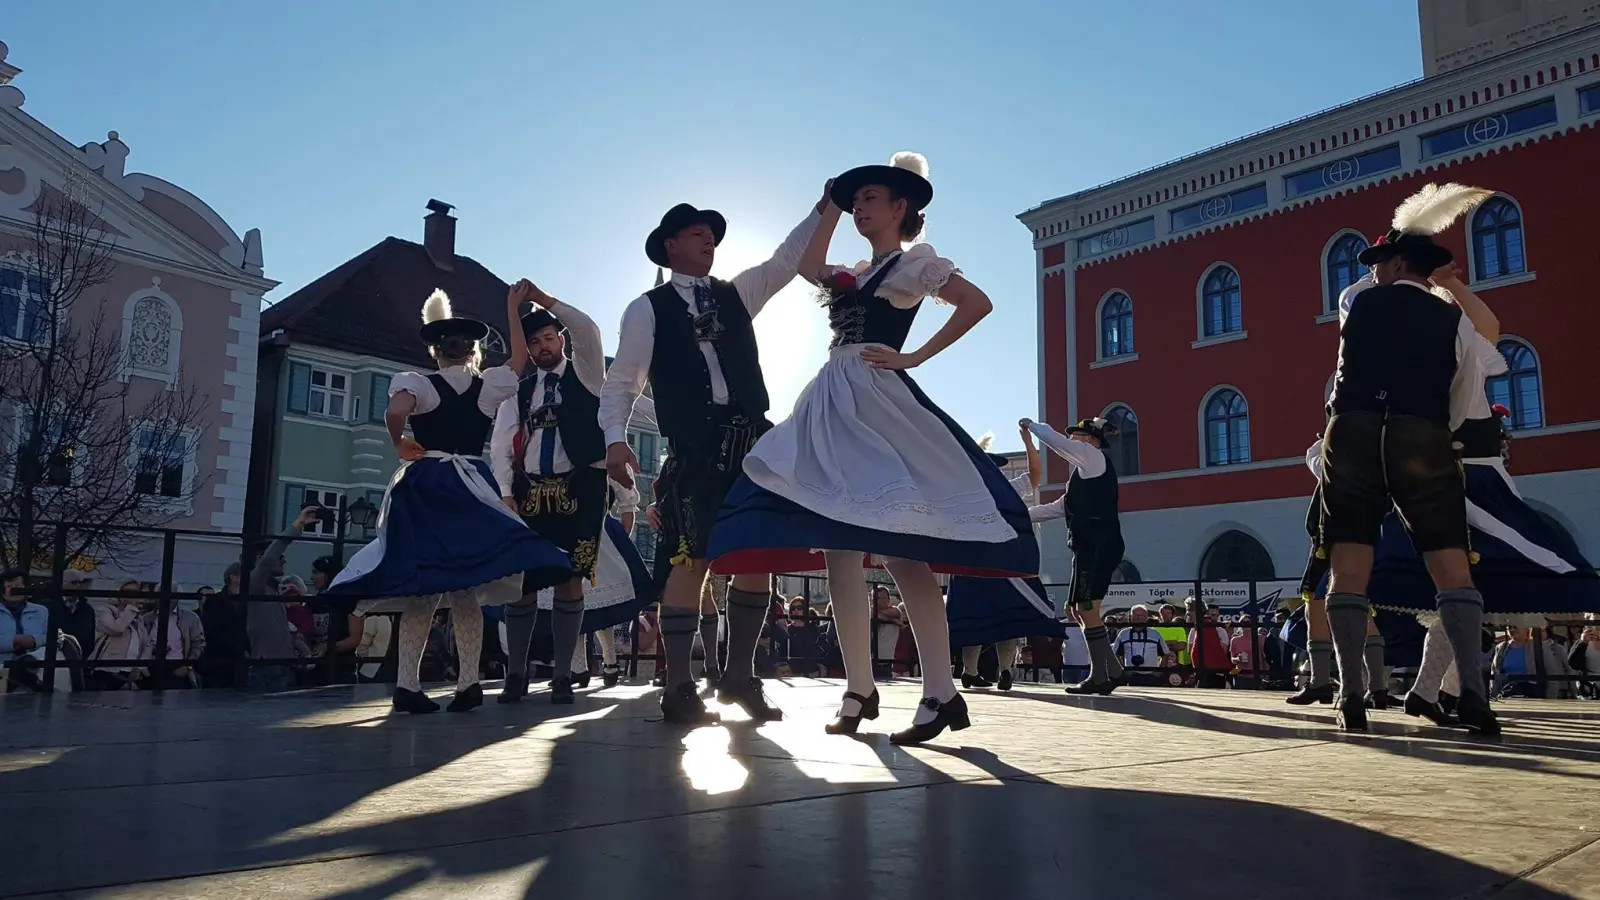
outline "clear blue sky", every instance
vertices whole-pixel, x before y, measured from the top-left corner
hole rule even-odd
[[[131,149],[129,169],[166,177],[202,197],[239,231],[260,227],[276,300],[389,234],[420,241],[424,203],[432,196],[458,206],[458,247],[509,281],[524,276],[591,313],[612,342],[623,306],[652,282],[641,240],[673,202],[720,208],[731,222],[717,265],[724,276],[765,257],[816,199],[827,176],[910,148],[927,154],[936,191],[926,238],[993,298],[997,310],[964,340],[914,373],[929,394],[975,435],[993,429],[1000,449],[1018,447],[1014,421],[1037,412],[1036,286],[1030,236],[1014,215],[1039,203],[1419,76],[1421,63],[1414,4],[1397,0],[1195,2],[1191,0],[932,2],[460,2],[282,0],[247,4],[159,0],[138,4],[10,3],[0,29],[31,114],[78,144],[117,130]],[[825,357],[826,320],[805,289],[794,285],[757,320],[777,414],[782,414]],[[852,263],[864,256],[865,242],[843,225],[829,259]],[[947,310],[925,304],[911,342],[930,335]]]

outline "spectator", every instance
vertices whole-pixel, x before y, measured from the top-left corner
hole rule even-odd
[[[37,666],[43,657],[48,631],[49,613],[45,606],[29,601],[24,592],[27,588],[27,574],[20,570],[6,570],[0,577],[0,645],[0,678],[7,693],[21,688],[43,690]]]
[[[1596,683],[1600,681],[1600,626],[1591,625],[1585,627],[1579,639],[1574,642],[1568,658],[1568,663],[1575,675],[1584,678],[1584,687],[1590,696],[1594,696]]]
[[[1061,674],[1061,683],[1072,684],[1080,683],[1089,677],[1090,660],[1089,649],[1083,636],[1081,627],[1070,625],[1066,628],[1062,641],[1062,654],[1063,670]]]
[[[207,644],[202,620],[199,615],[174,603],[171,607],[167,623],[167,646],[166,659],[181,660],[199,660],[204,653]],[[193,668],[188,665],[172,666],[169,675],[161,676],[158,667],[152,667],[139,684],[146,689],[174,689],[199,687],[199,680]],[[146,602],[139,620],[140,638],[142,645],[150,649],[146,656],[152,660],[160,656],[160,616],[157,602]]]
[[[303,657],[313,655],[312,647],[320,642],[316,625],[314,611],[302,599],[308,594],[304,581],[297,575],[289,574],[281,577],[279,583],[279,593],[283,596],[296,599],[284,601],[285,614],[294,636],[296,655]]]
[[[1569,694],[1572,688],[1571,675],[1566,656],[1558,644],[1542,635],[1535,641],[1534,628],[1512,627],[1505,641],[1500,643],[1495,652],[1493,667],[1493,694],[1502,697],[1541,697],[1539,677],[1548,678],[1541,696],[1547,699],[1554,699]]]
[[[247,604],[246,617],[250,657],[254,659],[288,660],[296,655],[285,604],[264,601]],[[285,533],[273,541],[251,570],[249,581],[249,594],[259,596],[278,593],[277,583],[283,575],[284,561],[283,555],[287,548],[304,530],[320,520],[320,509],[314,506],[305,508]],[[249,689],[259,692],[273,692],[287,689],[290,682],[289,668],[282,664],[251,666],[248,678]]]
[[[61,597],[52,599],[48,605],[51,615],[55,618],[57,627],[62,634],[70,637],[76,645],[80,660],[93,650],[95,643],[95,608],[82,592],[92,590],[92,579],[87,573],[69,569],[63,576],[63,591]]]
[[[1229,648],[1232,660],[1241,677],[1255,679],[1263,676],[1266,657],[1265,648],[1266,632],[1252,630],[1253,618],[1245,613],[1238,618],[1238,626],[1234,628]]]
[[[1200,687],[1223,687],[1226,683],[1226,675],[1233,670],[1233,663],[1228,649],[1231,639],[1226,629],[1219,624],[1216,610],[1191,597],[1185,601],[1187,619],[1197,623],[1191,630],[1189,637],[1189,653],[1195,669],[1196,685]]]
[[[107,605],[96,612],[96,645],[91,655],[92,660],[106,662],[137,661],[143,658],[145,651],[138,622],[140,612],[139,601],[143,589],[138,581],[130,580],[120,584],[117,596]],[[135,689],[144,673],[136,667],[124,666],[104,666],[93,669],[87,681],[90,689],[109,690]]]
[[[877,640],[875,674],[879,679],[892,677],[901,628],[905,620],[902,612],[895,604],[887,586],[880,584],[873,588],[873,604],[875,631]]]
[[[224,570],[224,586],[219,594],[203,587],[199,593],[201,618],[207,639],[206,658],[201,667],[201,678],[207,687],[235,687],[236,663],[247,656],[246,629],[246,615],[243,602],[239,600],[241,565],[235,561]]]
[[[326,629],[320,652],[327,660],[327,674],[330,681],[339,682],[347,677],[351,658],[372,655],[383,656],[388,644],[387,632],[382,638],[376,653],[363,653],[360,648],[380,639],[377,635],[370,641],[365,639],[366,620],[354,614],[355,602],[341,597],[323,598],[323,593],[343,568],[334,556],[322,556],[312,562],[312,587],[318,598],[315,607],[320,614],[326,617]],[[377,616],[374,623],[379,619],[388,620],[382,616]]]
[[[806,677],[813,677],[819,673],[823,657],[822,630],[810,606],[803,597],[794,597],[789,606],[788,643],[788,661],[791,674]]]
[[[397,670],[397,661],[392,639],[393,625],[391,616],[380,614],[361,618],[352,617],[358,626],[352,629],[351,635],[359,639],[353,651],[357,659],[356,674],[358,683],[385,682],[393,680],[393,672]]]
[[[1149,625],[1149,609],[1142,605],[1133,607],[1130,616],[1130,624],[1118,633],[1113,646],[1114,651],[1125,668],[1134,670],[1155,668],[1175,664],[1175,656],[1160,633]]]

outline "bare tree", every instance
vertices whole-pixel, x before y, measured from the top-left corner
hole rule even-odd
[[[68,523],[68,559],[87,556],[112,561],[150,539],[126,529],[165,525],[186,509],[203,482],[193,461],[198,435],[204,431],[205,398],[180,375],[172,386],[128,377],[120,315],[109,318],[105,288],[116,268],[114,239],[80,180],[70,177],[62,188],[44,184],[31,210],[31,229],[22,242],[20,271],[8,264],[11,285],[0,283],[0,524],[0,563],[27,568],[47,562],[58,523]]]

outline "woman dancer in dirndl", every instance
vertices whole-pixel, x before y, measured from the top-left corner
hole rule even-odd
[[[523,573],[552,585],[572,577],[567,554],[531,530],[502,503],[492,470],[481,456],[500,402],[514,395],[527,354],[515,299],[508,298],[512,355],[506,365],[481,370],[481,341],[489,331],[484,322],[452,315],[449,297],[437,289],[423,305],[421,337],[439,368],[433,373],[403,372],[392,378],[385,421],[400,461],[383,498],[375,539],[355,554],[327,591],[373,597],[357,605],[357,615],[400,611],[397,685],[392,708],[407,713],[432,713],[440,707],[421,691],[420,666],[433,615],[441,600],[450,606],[458,659],[458,684],[447,710],[462,713],[483,704],[478,675],[483,629],[482,606],[503,604],[521,596]]]
[[[929,360],[965,334],[993,309],[988,298],[927,244],[904,245],[920,236],[933,191],[921,155],[900,152],[890,164],[855,168],[834,179],[828,190],[832,201],[806,251],[798,273],[821,288],[833,335],[829,360],[798,398],[791,417],[760,438],[743,463],[744,474],[726,498],[709,544],[714,571],[725,573],[815,570],[814,548],[823,548],[849,687],[831,733],[854,733],[863,718],[877,718],[879,701],[872,675],[869,602],[863,568],[866,553],[888,570],[900,589],[919,648],[933,655],[923,667],[923,698],[910,727],[891,736],[894,743],[920,743],[970,724],[967,709],[952,680],[945,606],[935,572],[1006,578],[1036,575],[1039,555],[1026,508],[1017,493],[971,437],[927,398],[905,371]],[[851,211],[858,232],[871,243],[872,258],[847,269],[823,264],[828,245],[842,212]],[[953,307],[954,313],[926,344],[911,352],[901,351],[921,302],[930,295]]]

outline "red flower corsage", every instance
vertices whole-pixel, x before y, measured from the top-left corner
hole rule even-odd
[[[835,294],[843,294],[855,291],[858,286],[858,282],[854,274],[848,271],[838,271],[828,281],[828,286]]]

